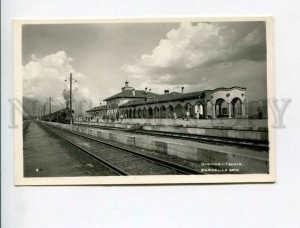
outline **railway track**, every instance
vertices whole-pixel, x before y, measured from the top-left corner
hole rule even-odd
[[[141,153],[136,148],[129,148],[109,142],[94,138],[90,136],[59,129],[42,124],[42,126],[67,142],[71,144],[89,156],[101,163],[117,175],[127,176],[130,175],[178,175],[203,174],[200,171],[165,160]]]
[[[150,131],[146,130],[138,129],[131,131],[127,129],[125,129],[114,127],[105,126],[89,125],[77,124],[80,126],[103,129],[112,130],[118,130],[125,131],[129,133],[135,133],[145,135],[155,136],[162,137],[178,139],[194,141],[204,143],[218,145],[228,145],[238,147],[255,149],[256,150],[264,150],[264,151],[269,149],[269,145],[268,142],[265,142],[253,140],[247,140],[231,138],[220,137],[212,136],[208,136],[192,134],[178,133],[173,132],[157,131]]]
[[[125,129],[118,127],[102,126],[98,125],[92,125],[84,124],[76,123],[73,125],[86,127],[97,128],[101,129],[116,130],[127,130],[124,128]]]
[[[152,131],[142,130],[136,130],[135,133],[149,135],[163,137],[175,138],[180,139],[195,141],[205,143],[212,144],[229,145],[241,147],[245,147],[254,149],[265,150],[269,148],[268,143],[258,141],[250,140],[245,140],[230,138],[219,137],[213,136],[205,136],[192,134],[188,134],[169,132]]]

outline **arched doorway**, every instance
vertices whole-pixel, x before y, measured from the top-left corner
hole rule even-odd
[[[153,118],[153,109],[150,107],[149,106],[148,113],[148,118]]]
[[[159,108],[156,106],[155,105],[154,112],[154,118],[159,118],[159,114],[160,116],[159,112]]]
[[[174,114],[173,116],[174,111],[174,107],[171,105],[169,105],[168,108],[167,113],[167,117],[170,118],[174,118]]]
[[[203,104],[199,102],[197,102],[194,106],[193,112],[195,113],[195,118],[198,119],[203,119],[204,117],[204,110],[205,112]]]
[[[138,112],[137,116],[138,118],[142,118],[142,111],[140,107],[137,111]]]
[[[160,118],[167,118],[167,111],[165,107],[165,106],[162,105],[160,108]]]
[[[190,118],[193,118],[195,114],[194,109],[191,107],[193,107],[191,103],[186,103],[184,107],[184,111],[186,116],[186,112],[189,111]]]
[[[226,101],[222,98],[218,98],[216,101],[215,105],[216,111],[215,109],[216,117],[221,118],[227,116],[228,116],[228,106],[227,102],[223,102]]]
[[[238,117],[242,116],[242,102],[240,98],[236,97],[234,98],[233,98],[231,102],[232,106],[232,116],[234,117]]]
[[[177,118],[182,118],[184,113],[182,112],[184,112],[183,108],[181,104],[177,104],[174,109],[175,112],[177,116]]]
[[[135,109],[135,118],[138,118],[138,109]]]
[[[133,109],[132,114],[132,118],[136,118],[136,109]]]
[[[129,119],[133,118],[132,109],[129,110],[128,118],[131,118]]]
[[[143,110],[143,118],[148,118],[147,112],[148,114],[146,107],[144,107]]]

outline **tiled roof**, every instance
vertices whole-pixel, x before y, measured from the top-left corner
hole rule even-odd
[[[164,102],[168,101],[184,99],[192,98],[201,96],[203,92],[199,91],[201,92],[183,93],[185,94],[173,92],[166,94],[158,95],[154,97],[150,98],[146,100],[138,100],[130,101],[120,106],[121,107],[131,106],[144,104],[148,104]]]
[[[133,90],[123,90],[125,91],[123,91],[112,96],[105,99],[103,100],[106,101],[107,101],[118,98],[138,98],[151,97],[159,95],[151,92],[147,92],[147,93],[143,90],[134,90],[135,91],[135,95],[133,95]]]
[[[86,111],[87,112],[92,112],[96,111],[105,110],[107,109],[107,105],[103,105],[101,106],[97,106],[93,108]]]

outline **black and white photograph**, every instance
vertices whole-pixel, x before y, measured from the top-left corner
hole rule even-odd
[[[273,95],[273,84],[272,17],[237,18],[203,18],[84,20],[15,20],[14,27],[15,96],[13,102],[16,128],[15,147],[15,184],[20,185],[153,184],[244,182],[275,182],[274,137],[270,124],[268,98]]]

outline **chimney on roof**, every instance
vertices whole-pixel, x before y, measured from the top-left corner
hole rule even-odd
[[[149,88],[149,92],[151,92],[151,88]]]
[[[169,94],[169,90],[164,90],[164,94]]]
[[[148,88],[146,87],[145,87],[145,91],[146,93]]]
[[[132,95],[135,96],[135,89],[132,90]]]
[[[181,92],[184,93],[184,87],[182,86],[181,88]]]

